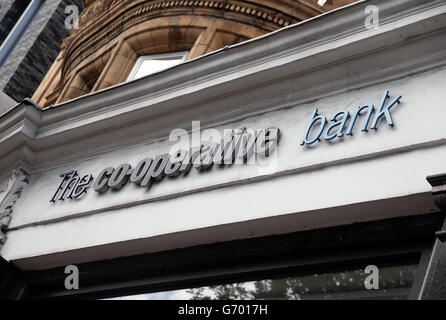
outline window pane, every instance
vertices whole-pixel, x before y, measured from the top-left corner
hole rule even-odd
[[[299,277],[292,277],[280,279],[268,279],[257,281],[238,283],[164,292],[119,298],[122,299],[173,300],[173,299],[188,300],[217,299],[243,300],[262,299],[298,300],[361,299],[408,299],[415,275],[417,265],[403,265],[405,266],[385,267],[379,268],[379,288],[367,290],[364,283],[369,274],[364,273],[363,268],[351,271],[317,274]]]
[[[132,80],[136,79],[167,69],[176,65],[184,61],[187,55],[187,52],[178,52],[176,53],[168,53],[164,54],[156,55],[143,56],[139,57],[136,63],[127,80]]]
[[[173,60],[144,60],[139,68],[136,73],[133,79],[137,79],[156,72],[167,69],[168,68],[176,65],[183,61],[181,60],[183,59],[177,59]]]

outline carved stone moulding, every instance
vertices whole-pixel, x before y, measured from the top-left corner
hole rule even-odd
[[[28,182],[28,174],[21,169],[15,169],[10,175],[0,186],[0,250],[6,239],[6,230],[8,227],[11,220],[11,215],[13,212],[13,208],[15,203],[19,199],[24,188]]]
[[[212,1],[202,0],[84,0],[85,8],[80,17],[80,28],[72,31],[70,36],[62,44],[59,60],[55,62],[33,97],[36,102],[45,107],[76,98],[83,95],[115,85],[125,81],[132,66],[139,56],[179,51],[189,51],[188,60],[231,45],[254,38],[313,17],[330,10],[355,1],[356,0],[328,0],[323,7],[319,6],[316,0],[216,0]]]
[[[264,30],[266,33],[311,17],[321,13],[316,7],[307,6],[295,1],[299,14],[288,14],[285,5],[282,12],[278,7],[264,5],[268,1],[211,1],[197,0],[167,1],[163,0],[151,1],[121,1],[104,8],[103,1],[96,2],[86,9],[81,17],[84,22],[79,31],[71,38],[64,56],[63,77],[66,81],[66,76],[79,62],[95,52],[107,42],[113,40],[126,30],[139,23],[156,18],[182,15],[207,16],[230,21],[235,21],[255,26]]]

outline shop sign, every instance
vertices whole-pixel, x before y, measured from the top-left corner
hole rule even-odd
[[[371,130],[377,130],[380,119],[385,119],[385,120],[389,126],[393,127],[394,124],[391,115],[390,109],[400,102],[402,96],[395,97],[394,99],[390,100],[389,91],[386,91],[381,100],[380,106],[376,111],[373,104],[366,104],[358,107],[353,114],[353,116],[351,116],[349,111],[343,110],[336,112],[329,120],[333,123],[329,123],[324,115],[318,115],[318,108],[313,111],[312,115],[300,144],[301,146],[308,145],[321,141],[322,138],[327,141],[346,136],[352,136],[355,125],[361,125],[361,132],[367,132],[369,129],[369,124]],[[358,118],[365,113],[365,117],[360,124]]]
[[[246,164],[253,155],[257,157],[269,157],[276,147],[280,137],[280,132],[279,128],[260,129],[256,130],[244,128],[230,130],[221,141],[216,143],[202,144],[198,147],[193,147],[188,150],[179,150],[171,154],[169,153],[161,154],[153,158],[148,157],[143,159],[133,168],[128,162],[115,167],[106,167],[94,178],[91,173],[82,176],[75,170],[60,174],[61,181],[50,202],[62,201],[66,199],[76,199],[85,194],[91,185],[96,192],[103,193],[109,189],[120,190],[126,183],[130,182],[147,189],[154,183],[162,180],[165,176],[174,177],[187,173],[193,168],[201,171],[208,170],[214,165],[228,165],[236,163]]]

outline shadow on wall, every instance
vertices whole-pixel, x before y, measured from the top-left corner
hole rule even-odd
[[[14,107],[17,103],[16,101],[11,98],[6,94],[5,93],[0,91],[0,116],[2,115]]]

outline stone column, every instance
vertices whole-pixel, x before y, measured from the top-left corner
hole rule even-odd
[[[446,299],[446,221],[445,221],[441,230],[435,233],[435,243],[430,257],[425,276],[418,299],[441,300]],[[446,174],[431,176],[427,177],[428,182],[432,185],[432,193],[435,202],[442,214],[446,214]]]
[[[20,196],[23,189],[28,182],[28,176],[22,169],[15,169],[0,185],[0,255],[2,245],[6,242],[6,231],[11,220],[11,215],[13,211],[13,207]],[[15,268],[12,264],[5,260],[0,256],[0,299],[16,300],[25,298],[26,294],[26,284],[20,271]]]

